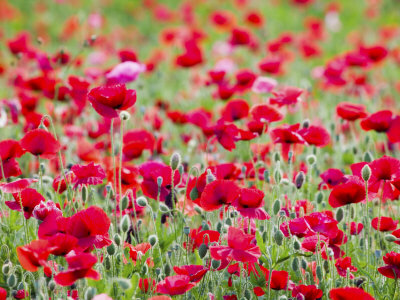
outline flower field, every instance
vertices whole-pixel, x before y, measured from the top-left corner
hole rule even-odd
[[[140,299],[249,300],[255,299],[340,300],[400,299],[400,165],[400,2],[396,0],[97,0],[2,0],[0,9],[0,299],[73,299],[96,300]]]

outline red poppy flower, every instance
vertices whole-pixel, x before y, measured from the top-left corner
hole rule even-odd
[[[95,206],[92,206],[88,208],[80,211],[76,213],[76,214],[69,218],[66,230],[67,233],[78,238],[78,245],[85,249],[91,249],[93,246],[97,248],[102,248],[111,244],[111,241],[108,237],[108,232],[110,224],[110,220],[105,212],[99,207]]]
[[[7,298],[7,290],[4,290],[6,289],[0,287],[0,300],[6,300]]]
[[[283,119],[283,115],[277,110],[273,107],[265,104],[258,104],[260,105],[256,105],[251,108],[250,113],[252,116],[254,120],[261,122],[269,122],[267,123],[275,122],[279,121]]]
[[[365,47],[361,47],[360,49],[360,53],[367,56],[369,59],[371,61],[375,63],[382,61],[385,57],[386,58],[389,52],[384,46],[378,45],[373,45],[375,46]]]
[[[136,101],[136,90],[126,89],[125,85],[121,84],[116,85],[102,86],[92,89],[88,94],[88,99],[94,109],[102,116],[106,118],[116,118],[119,116],[117,111],[126,110],[134,105]]]
[[[224,205],[229,205],[235,200],[238,195],[239,191],[239,187],[236,185],[234,181],[226,180],[218,180],[218,179],[206,185],[206,186],[202,194],[200,199],[199,204],[204,210],[209,211],[218,209]]]
[[[262,207],[264,204],[264,194],[262,191],[255,188],[242,188],[240,191],[240,195],[233,204],[239,212],[243,217],[254,218],[261,220],[265,220],[271,218],[265,211]]]
[[[298,285],[293,288],[292,293],[292,297],[296,297],[296,299],[313,300],[317,300],[323,297],[323,292],[320,288],[319,290],[315,285]]]
[[[74,188],[76,188],[83,185],[96,185],[101,184],[106,176],[105,172],[101,166],[92,162],[87,165],[76,165],[72,166],[71,170],[74,174],[75,175],[73,180],[74,186]]]
[[[42,158],[51,158],[59,151],[61,147],[59,142],[45,129],[35,129],[30,131],[22,138],[20,142],[22,147],[29,152],[36,156],[40,156]]]
[[[273,56],[274,57],[269,57],[262,59],[258,64],[258,68],[262,71],[271,74],[277,74],[281,73],[282,66],[283,62],[283,60],[281,57]]]
[[[54,247],[52,247],[48,241],[44,240],[35,240],[28,244],[29,245],[21,246],[16,248],[18,259],[22,267],[26,270],[32,272],[36,272],[40,266],[42,266],[51,272],[50,268],[47,262],[47,259]]]
[[[351,257],[346,257],[344,258],[338,258],[336,261],[335,266],[339,275],[346,278],[347,276],[347,272],[355,272],[357,271],[357,268],[351,265]],[[354,275],[351,273],[350,273],[349,277],[351,278],[349,279],[354,279]]]
[[[179,66],[187,68],[190,67],[200,64],[203,62],[203,57],[202,52],[195,40],[189,40],[184,43],[185,52],[177,57],[176,60],[176,64]]]
[[[204,276],[207,272],[209,269],[201,265],[185,265],[183,266],[174,266],[173,268],[176,274],[181,275],[186,275],[190,277],[190,282],[198,283]]]
[[[75,175],[72,171],[65,173],[65,179],[63,175],[59,175],[54,178],[52,185],[53,188],[57,193],[62,194],[67,188],[67,184],[65,181],[66,178],[67,180],[67,182],[71,184],[74,180],[76,176]]]
[[[145,130],[132,130],[125,133],[123,139],[123,159],[126,161],[131,160],[137,158],[141,156],[144,150],[153,151],[155,146],[155,139],[153,135],[149,132]]]
[[[62,286],[69,286],[73,284],[77,280],[83,278],[89,278],[95,280],[100,280],[100,273],[91,268],[97,263],[97,257],[90,253],[81,253],[79,254],[72,255],[65,257],[69,267],[67,271],[61,272],[59,274],[55,275],[54,279],[56,283]]]
[[[10,140],[4,140],[0,142],[0,158],[3,162],[3,164],[7,162],[9,159],[21,157],[25,152],[22,148],[19,142],[14,140],[8,139]]]
[[[383,110],[372,114],[364,119],[360,122],[362,129],[366,131],[373,130],[377,132],[387,132],[389,129],[392,121],[392,117],[393,113],[389,110]]]
[[[142,256],[145,255],[146,252],[151,249],[151,247],[150,243],[144,242],[146,243],[142,243],[135,245],[137,246],[130,245],[132,244],[125,243],[125,247],[128,247],[129,249],[130,258],[131,258],[135,266],[136,264],[136,262],[141,259]]]
[[[248,116],[249,112],[249,107],[248,103],[244,100],[240,99],[236,99],[228,101],[223,110],[222,109],[221,117],[224,121],[231,122],[242,119]]]
[[[156,282],[154,279],[150,278],[140,278],[139,281],[139,287],[142,292],[146,293],[154,290],[156,286]]]
[[[288,105],[293,105],[299,102],[300,100],[300,96],[303,92],[303,90],[299,88],[295,87],[285,87],[278,91],[272,93],[276,97],[270,98],[270,104],[275,104],[279,106],[280,107]]]
[[[356,235],[360,234],[364,227],[365,226],[361,223],[351,222],[350,225],[350,234],[352,235]]]
[[[219,121],[216,125],[212,127],[212,129],[217,138],[218,142],[227,150],[230,151],[236,147],[235,143],[238,139],[238,128],[233,124],[227,124],[222,121]]]
[[[170,296],[176,295],[180,295],[185,293],[191,289],[195,286],[195,283],[190,282],[190,277],[186,275],[177,275],[173,276],[169,276],[167,277],[162,281],[157,284],[156,291],[158,293],[172,295]]]
[[[48,239],[48,240],[53,248],[51,252],[51,254],[58,256],[63,256],[67,255],[70,251],[74,250],[77,248],[78,240],[77,238],[71,235],[60,233],[58,233],[53,236]]]
[[[298,132],[309,145],[314,145],[318,147],[323,147],[329,144],[330,140],[330,135],[328,131],[324,128],[319,126],[314,126],[312,125],[308,127],[300,129]]]
[[[25,178],[23,179],[19,179],[15,181],[8,183],[7,183],[0,185],[0,189],[5,193],[17,193],[25,189],[33,183],[38,181],[36,180],[38,179]]]
[[[145,196],[149,197],[155,200],[157,200],[158,189],[157,178],[160,177],[163,179],[160,189],[160,201],[164,202],[171,191],[171,185],[172,171],[171,167],[159,162],[152,161],[148,161],[139,166],[139,172],[143,177],[143,181],[141,185],[142,190]],[[179,172],[174,172],[174,187],[179,183],[180,177]]]
[[[329,197],[329,204],[334,208],[340,207],[346,205],[354,203],[358,203],[365,200],[365,185],[363,181],[359,177],[355,176],[349,176],[346,182],[335,186],[332,190]]]
[[[21,211],[21,205],[22,207],[25,219],[29,219],[32,215],[32,213],[34,209],[41,201],[45,201],[44,197],[38,192],[35,189],[27,188],[18,193],[13,193],[13,196],[15,201],[5,201],[5,203],[10,209],[18,211]]]
[[[330,168],[332,169],[329,169],[320,174],[320,176],[323,181],[320,185],[322,185],[322,183],[325,183],[330,188],[332,188],[346,181],[346,179],[342,171],[338,169]]]
[[[379,224],[379,231],[391,231],[396,230],[397,226],[399,222],[398,220],[394,221],[392,218],[383,216],[379,218],[377,217],[374,218],[371,223],[372,227],[376,230],[378,230],[378,222]]]
[[[252,243],[254,236],[250,234],[246,234],[241,230],[237,228],[233,227],[229,227],[228,232],[228,246],[212,246],[209,248],[210,250],[211,257],[217,260],[222,260],[220,259],[226,258],[241,262],[256,262],[261,255],[259,247]]]
[[[270,284],[270,288],[274,290],[287,290],[288,288],[289,278],[289,274],[287,271],[283,271],[273,270],[271,276],[270,275],[271,271],[262,266],[259,266],[261,270],[262,271],[266,281],[267,281],[266,286],[268,289],[268,282],[270,277],[271,277]],[[258,297],[264,295],[264,291],[260,288],[255,288],[254,291]]]
[[[396,116],[392,121],[389,129],[387,132],[387,134],[388,138],[391,143],[396,143],[400,142],[400,116]]]
[[[335,288],[330,290],[329,295],[330,299],[335,300],[350,300],[354,299],[361,300],[374,300],[374,297],[373,297],[362,289],[361,288],[351,287],[345,287],[343,288]]]
[[[291,144],[296,144],[298,143],[303,144],[306,142],[305,140],[299,132],[300,126],[299,122],[298,124],[290,125],[284,125],[280,127],[273,129],[270,134],[272,139],[274,143]]]
[[[351,103],[346,102],[342,102],[337,105],[336,110],[338,116],[348,121],[354,121],[358,119],[363,118],[367,116],[364,105],[359,105]]]
[[[218,231],[210,230],[202,230],[202,227],[201,227],[197,229],[192,229],[191,228],[189,236],[190,238],[188,246],[186,242],[183,243],[184,248],[190,250],[194,253],[194,250],[199,248],[203,243],[207,246],[211,243],[216,242],[218,242],[220,237],[220,233]]]
[[[378,268],[378,272],[382,274],[384,276],[392,279],[396,279],[400,277],[400,253],[398,253],[391,251],[393,252],[388,253],[383,257],[383,261],[384,261],[386,265]]]

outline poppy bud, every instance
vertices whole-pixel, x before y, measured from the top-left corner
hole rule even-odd
[[[163,178],[160,176],[157,177],[157,183],[159,189],[161,187],[163,182]]]
[[[361,173],[362,177],[365,182],[368,182],[369,178],[370,180],[371,174],[371,169],[367,164],[362,168]]]
[[[389,242],[393,242],[397,240],[397,239],[394,235],[390,234],[386,234],[388,235],[385,235],[385,240]]]
[[[284,295],[283,295],[279,297],[278,300],[287,300],[288,298]]]
[[[123,290],[127,290],[131,288],[131,284],[129,280],[124,278],[117,278],[116,281],[121,288]]]
[[[282,178],[282,175],[280,170],[279,169],[275,169],[274,173],[274,177],[275,183],[280,183]]]
[[[190,231],[190,227],[186,226],[183,228],[183,232],[187,235],[189,235]]]
[[[199,248],[198,251],[200,258],[204,258],[206,255],[208,251],[208,248],[206,244],[204,243],[202,243]]]
[[[283,216],[282,217],[286,216],[286,212],[284,210],[280,210],[279,212],[279,216]]]
[[[122,241],[121,238],[121,236],[119,234],[115,234],[114,237],[114,241],[117,246],[120,246]]]
[[[207,222],[203,221],[202,224],[202,230],[210,230],[210,228]]]
[[[320,190],[316,195],[316,200],[318,204],[322,203],[324,196],[324,195]]]
[[[164,266],[164,273],[167,277],[168,276],[171,274],[171,265],[168,263],[167,262]]]
[[[158,240],[157,236],[155,235],[150,235],[148,239],[151,246],[155,246],[157,244]]]
[[[304,128],[308,128],[310,125],[310,120],[309,119],[305,119],[302,124],[303,129]]]
[[[281,208],[281,203],[279,199],[275,200],[275,201],[273,205],[273,212],[275,215],[278,214]]]
[[[179,153],[175,152],[176,153],[173,153],[170,159],[170,165],[173,171],[177,170],[177,169],[181,163],[181,155]]]
[[[182,164],[180,165],[179,165],[178,169],[180,176],[181,174],[181,177],[184,172],[184,168]]]
[[[293,156],[293,151],[289,151],[288,154],[288,163],[290,164],[292,162]]]
[[[277,152],[274,153],[274,157],[273,157],[275,162],[281,161],[280,160],[280,154]]]
[[[359,244],[360,248],[364,249],[365,243],[365,242],[364,238],[360,238],[360,240]]]
[[[103,261],[104,266],[106,270],[110,270],[111,268],[111,258],[108,256],[106,256]]]
[[[309,165],[314,165],[316,162],[316,156],[314,155],[308,155],[306,159]]]
[[[111,243],[107,248],[107,253],[112,256],[113,255],[116,253],[116,247],[114,243]]]
[[[301,259],[301,265],[302,269],[306,270],[307,268],[307,261],[305,259]]]
[[[222,231],[223,224],[219,221],[216,226],[216,229],[220,234]]]
[[[264,167],[265,165],[263,161],[257,161],[255,164],[256,169],[258,169]]]
[[[210,169],[208,169],[207,172],[206,180],[207,184],[211,183],[212,182],[216,179],[214,175],[212,173]]]
[[[192,201],[198,198],[198,191],[197,187],[193,187],[191,191],[190,192],[190,197]]]
[[[40,129],[42,129],[47,130],[47,129],[43,122],[42,121],[38,127]]]
[[[96,289],[92,287],[88,287],[86,291],[85,290],[84,298],[85,300],[89,300],[93,299],[96,294]]]
[[[4,264],[3,264],[2,268],[2,272],[4,275],[8,275],[10,272],[12,267],[12,263],[10,261],[8,262]]]
[[[251,293],[247,288],[244,293],[244,298],[248,300],[251,300],[252,299],[251,294]]]
[[[197,213],[201,215],[202,213],[202,209],[198,206],[197,206],[194,208]]]
[[[264,232],[263,232],[262,236],[264,243],[268,240],[268,235],[266,231]]]
[[[145,207],[149,204],[148,203],[145,197],[141,196],[142,197],[138,197],[136,200],[137,205],[141,207]]]
[[[285,186],[289,185],[290,182],[289,181],[287,178],[282,178],[280,182],[280,184],[285,185]]]
[[[125,195],[126,196],[122,197],[120,207],[121,211],[125,210],[128,206],[129,204],[129,200],[127,196]]]
[[[156,275],[159,276],[161,275],[161,269],[160,268],[156,268],[155,271]]]
[[[83,188],[82,186],[81,195],[83,202],[86,202],[88,197],[88,191],[86,186],[84,184]]]
[[[371,153],[371,152],[368,151],[364,153],[363,157],[363,161],[367,162],[368,163],[372,162],[373,161],[373,157]]]
[[[275,231],[274,235],[274,239],[277,245],[281,246],[282,245],[284,236],[281,230],[276,230],[278,231]]]
[[[296,217],[296,213],[295,212],[291,212],[290,215],[290,216],[291,219],[295,219]]]
[[[292,267],[293,271],[297,272],[299,268],[299,259],[296,257],[295,257],[292,262]]]
[[[45,164],[44,163],[40,163],[40,170],[41,174],[44,174],[45,172]]]
[[[321,282],[323,278],[323,271],[321,266],[319,264],[316,268],[316,273],[317,277]]]
[[[232,219],[230,218],[226,218],[225,222],[228,226],[232,226]]]
[[[169,207],[163,203],[159,203],[159,210],[163,213],[167,213],[169,211]]]
[[[218,269],[220,267],[221,263],[221,261],[212,259],[211,265],[213,269]]]
[[[293,246],[296,251],[300,250],[301,246],[298,240],[295,240],[293,244]]]
[[[246,166],[242,166],[241,169],[242,174],[245,176],[247,169],[247,167]]]
[[[339,223],[340,222],[342,221],[344,216],[344,212],[341,206],[337,211],[336,214],[336,219]]]
[[[329,273],[329,262],[326,260],[324,260],[323,263],[323,267],[326,273]]]
[[[264,232],[265,230],[265,226],[263,225],[259,225],[259,230],[260,232]]]
[[[148,265],[147,264],[143,264],[142,268],[141,269],[141,273],[143,276],[147,274],[149,269],[148,270]]]
[[[130,119],[130,115],[129,112],[125,111],[121,111],[119,117],[120,115],[120,118],[122,121],[126,121]]]
[[[129,230],[130,224],[130,220],[128,215],[124,215],[120,223],[120,227],[121,231],[125,233]]]
[[[56,284],[54,280],[50,280],[48,284],[48,288],[50,291],[54,291],[54,290],[56,286]]]
[[[10,287],[14,287],[17,283],[17,279],[15,275],[13,274],[12,274],[8,277],[7,281],[7,285]]]
[[[299,189],[301,188],[305,180],[305,175],[303,171],[300,171],[296,176],[295,180],[296,188]]]
[[[266,183],[270,183],[269,172],[268,170],[264,170],[264,175],[263,173],[264,179],[264,180]]]

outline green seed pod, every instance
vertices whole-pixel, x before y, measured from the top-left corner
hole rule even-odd
[[[126,111],[121,111],[119,116],[122,121],[126,121],[130,119],[130,113]]]
[[[202,230],[210,230],[210,228],[208,224],[209,223],[204,222],[203,224],[202,222]]]
[[[150,235],[148,239],[148,240],[151,245],[152,246],[156,245],[158,241],[158,239],[156,235]]]
[[[273,158],[275,162],[277,162],[281,160],[281,157],[279,153],[277,151],[276,153],[275,151],[274,156]]]
[[[296,256],[292,261],[291,267],[292,265],[292,270],[295,272],[297,272],[299,268],[299,260]]]
[[[303,128],[308,128],[310,125],[310,120],[309,119],[305,119],[302,124]]]
[[[206,255],[208,251],[208,248],[206,244],[204,243],[202,243],[199,248],[198,251],[200,258],[202,258],[203,259]]]
[[[107,248],[107,253],[112,256],[113,255],[115,254],[117,249],[114,243],[111,243]]]
[[[122,211],[128,208],[129,202],[129,200],[127,196],[125,195],[126,196],[122,197],[121,202],[121,209]]]
[[[128,215],[124,215],[121,221],[120,222],[120,227],[121,231],[125,233],[129,230],[131,222],[130,223],[130,219]]]
[[[136,200],[137,205],[141,207],[146,207],[148,204],[147,199],[143,196],[139,197]]]
[[[361,249],[364,249],[365,245],[365,239],[364,238],[360,238],[359,245]]]
[[[212,259],[211,265],[213,269],[218,269],[220,267],[221,263],[221,261]]]
[[[170,165],[172,169],[173,171],[174,169],[174,171],[178,169],[178,168],[181,163],[181,155],[179,153],[175,152],[175,154],[174,152],[170,159]]]
[[[212,173],[210,169],[208,169],[207,172],[206,180],[207,184],[208,184],[216,180],[215,176]]]
[[[280,300],[287,300],[288,298],[287,299],[286,295],[282,295],[277,299]]]
[[[86,202],[88,198],[88,190],[86,186],[84,184],[83,188],[82,186],[81,195],[83,202]]]
[[[323,279],[323,271],[320,265],[319,264],[316,268],[316,274],[318,279],[321,280]]]
[[[123,278],[117,278],[116,281],[121,288],[123,290],[127,290],[131,288],[131,284],[130,280]]]
[[[17,279],[15,275],[13,274],[11,274],[7,279],[7,285],[10,287],[14,287],[17,283]]]
[[[336,215],[336,219],[339,223],[340,222],[343,220],[344,215],[344,211],[342,207],[341,207],[337,210]]]
[[[291,219],[295,219],[296,217],[296,213],[295,212],[291,212],[290,215],[290,216]]]
[[[364,165],[361,171],[361,173],[362,177],[365,182],[368,182],[369,178],[370,180],[371,174],[371,169],[367,164],[365,165]]]
[[[197,187],[193,187],[191,191],[190,192],[190,197],[192,201],[193,201],[199,197],[199,195]]]
[[[85,292],[84,297],[85,300],[89,300],[93,299],[96,294],[96,289],[92,287],[88,287]]]
[[[171,270],[172,268],[170,264],[168,263],[167,262],[164,266],[164,273],[167,277],[168,276],[171,274]]]
[[[122,240],[120,235],[119,234],[115,234],[114,237],[114,241],[117,246],[121,246],[122,244]]]
[[[373,160],[373,154],[372,156],[371,152],[368,151],[364,153],[363,157],[363,161],[367,162],[368,163],[372,162]]]
[[[274,172],[274,177],[275,183],[280,183],[282,178],[282,174],[280,170],[278,169],[277,168]]]
[[[322,203],[323,199],[324,199],[324,195],[320,190],[316,195],[316,200],[318,204]]]
[[[190,227],[186,226],[183,228],[183,230],[184,234],[189,235],[190,233]]]
[[[275,200],[275,201],[273,205],[273,212],[276,216],[278,214],[281,208],[281,203],[279,199]]]
[[[277,230],[274,234],[274,239],[277,245],[281,246],[282,245],[284,236],[281,230]]]

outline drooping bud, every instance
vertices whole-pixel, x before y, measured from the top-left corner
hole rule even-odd
[[[295,257],[292,262],[292,270],[296,272],[298,271],[299,267],[299,259],[296,257]]]
[[[198,198],[199,197],[198,192],[198,190],[196,186],[195,187],[194,186],[190,192],[190,197],[192,201]]]
[[[141,207],[145,207],[149,204],[148,203],[145,197],[141,196],[142,197],[138,197],[136,200],[137,205]]]
[[[168,263],[167,262],[164,266],[164,273],[167,277],[168,276],[171,274],[171,270],[172,268],[170,264]]]
[[[158,240],[157,236],[155,235],[150,235],[148,239],[149,242],[151,246],[155,246],[157,244]]]
[[[324,198],[324,194],[320,191],[318,191],[316,195],[316,200],[318,204],[322,203],[322,202]]]
[[[339,223],[340,222],[343,220],[344,215],[344,211],[341,206],[337,211],[336,214],[336,219]]]
[[[206,244],[204,243],[202,243],[199,248],[198,251],[200,258],[204,258],[208,251],[208,248]]]
[[[81,195],[83,202],[86,202],[88,198],[88,191],[86,185],[84,185],[82,186]]]
[[[303,171],[300,171],[296,176],[295,180],[295,184],[297,189],[300,189],[304,183],[305,179],[305,175]]]
[[[397,240],[397,239],[394,235],[390,234],[386,234],[388,235],[385,235],[385,240],[389,242],[393,242]]]
[[[120,223],[120,227],[121,231],[125,233],[129,230],[130,224],[130,219],[128,215],[124,215]]]
[[[323,279],[323,271],[321,266],[319,264],[316,269],[316,273],[317,277],[320,281]]]
[[[117,246],[121,246],[122,242],[122,241],[121,237],[118,233],[114,235],[114,241]]]
[[[167,213],[169,211],[169,207],[163,203],[159,203],[159,210],[163,213]]]
[[[220,267],[221,263],[221,262],[220,260],[216,260],[212,259],[211,265],[213,269],[218,269]]]
[[[14,287],[17,283],[17,279],[15,275],[13,274],[11,274],[7,279],[7,285],[10,287]]]
[[[122,211],[128,208],[129,202],[129,200],[127,196],[125,195],[126,196],[122,197],[120,207],[121,211]]]

